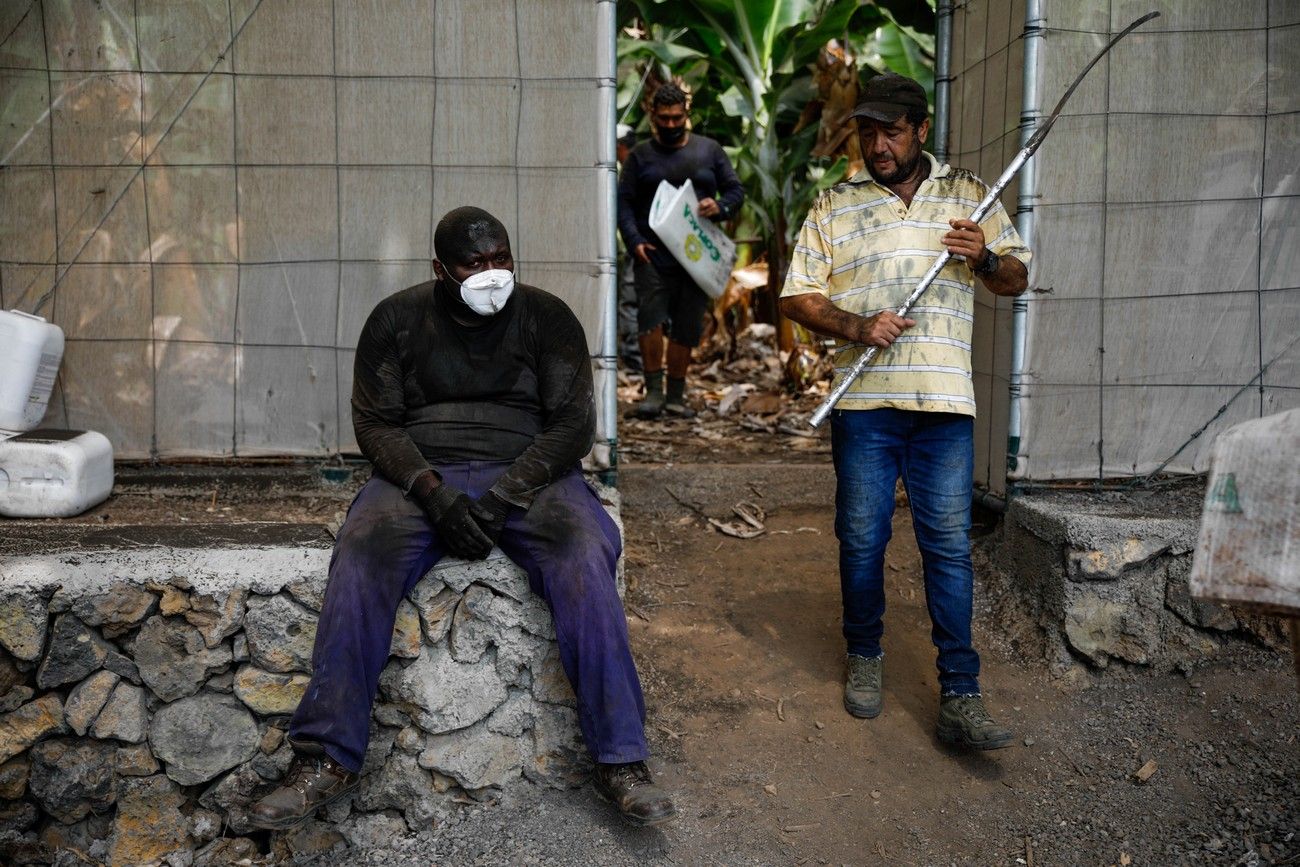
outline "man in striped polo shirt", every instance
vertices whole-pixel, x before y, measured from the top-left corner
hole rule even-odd
[[[916,81],[889,73],[870,80],[855,111],[866,169],[820,196],[802,227],[782,293],[781,310],[790,319],[837,339],[837,381],[869,345],[882,351],[839,402],[831,417],[833,459],[837,477],[836,533],[839,540],[844,632],[848,653],[844,706],[854,716],[871,719],[881,712],[884,553],[891,534],[895,483],[901,475],[908,493],[916,537],[922,556],[941,695],[937,732],[942,741],[984,750],[1009,746],[1013,734],[992,719],[979,696],[979,658],[971,639],[973,573],[968,536],[973,478],[973,419],[976,409],[971,379],[971,344],[975,276],[994,294],[1013,296],[1025,291],[1030,254],[999,203],[981,225],[967,219],[988,191],[973,173],[941,164],[921,149],[929,130],[926,92]],[[945,247],[954,257],[904,319],[894,313]]]

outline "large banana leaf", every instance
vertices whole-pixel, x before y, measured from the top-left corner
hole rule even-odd
[[[887,20],[878,27],[869,32],[864,39],[854,40],[854,46],[860,61],[880,72],[891,71],[913,78],[925,87],[929,99],[933,104],[933,36],[925,37],[891,20]]]
[[[680,43],[660,40],[643,40],[621,39],[618,44],[618,56],[620,60],[629,55],[648,52],[664,63],[672,66],[691,58],[703,58],[709,56],[704,52],[700,50]]]

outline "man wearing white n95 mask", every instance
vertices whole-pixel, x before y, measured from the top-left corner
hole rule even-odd
[[[514,273],[505,269],[493,268],[473,274],[458,284],[462,301],[474,312],[482,316],[490,316],[501,311],[504,307],[514,289]],[[457,282],[454,277],[448,275],[448,279]]]
[[[531,588],[546,601],[552,613],[561,663],[576,695],[579,724],[596,767],[595,787],[632,822],[648,826],[673,819],[677,811],[646,770],[645,708],[614,577],[621,545],[620,532],[580,473],[579,461],[590,450],[595,430],[593,380],[587,342],[578,319],[561,300],[537,288],[515,284],[509,238],[502,223],[481,208],[451,210],[434,232],[436,279],[381,300],[364,326],[357,347],[352,407],[357,443],[376,470],[354,501],[338,534],[312,659],[312,678],[291,721],[288,736],[297,756],[278,788],[255,805],[249,817],[262,829],[287,829],[356,788],[369,737],[371,707],[389,651],[397,609],[403,597],[444,554],[483,560],[496,545],[527,573]]]

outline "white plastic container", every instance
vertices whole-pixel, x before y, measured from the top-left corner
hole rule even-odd
[[[114,479],[113,452],[110,441],[99,432],[47,429],[38,429],[0,441],[0,515],[11,517],[68,517],[76,515],[104,501],[111,491]]]
[[[40,317],[16,311],[0,311],[0,432],[16,433],[31,430],[39,424],[44,416],[60,365],[64,348],[63,330]]]

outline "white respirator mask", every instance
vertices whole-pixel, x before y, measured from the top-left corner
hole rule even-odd
[[[491,269],[471,275],[459,285],[462,300],[478,315],[491,316],[503,309],[513,291],[515,284],[514,272],[503,269]]]

